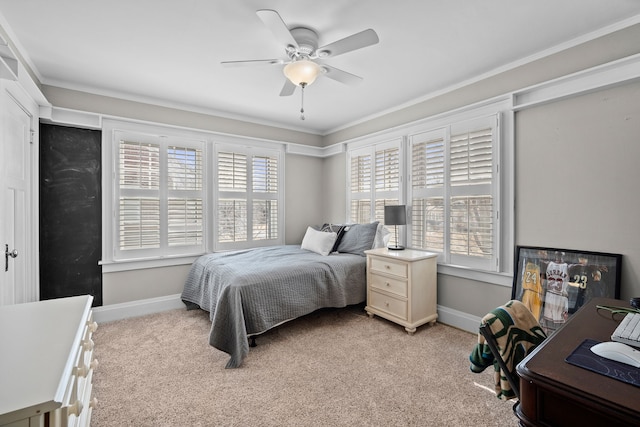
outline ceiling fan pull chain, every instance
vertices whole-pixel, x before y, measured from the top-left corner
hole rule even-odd
[[[300,85],[302,89],[301,92],[301,108],[300,110],[301,114],[300,118],[301,120],[305,120],[304,111],[304,90],[306,86],[306,83],[301,83]]]

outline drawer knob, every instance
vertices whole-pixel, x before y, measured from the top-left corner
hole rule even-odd
[[[385,306],[388,307],[389,307],[389,302],[385,302]]]
[[[87,365],[83,365],[75,368],[75,370],[76,376],[81,377],[85,377],[88,375],[89,371],[89,367],[85,366]]]
[[[82,411],[83,407],[82,402],[78,399],[75,403],[67,407],[67,412],[68,416],[75,415],[76,417],[79,416]]]
[[[385,284],[388,288],[389,287],[391,286],[389,282],[385,282]]]
[[[385,264],[385,268],[388,269],[386,270],[391,269],[391,266],[387,264],[386,266]]]

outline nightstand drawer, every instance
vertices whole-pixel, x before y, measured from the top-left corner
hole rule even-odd
[[[408,268],[407,263],[399,262],[391,260],[384,258],[372,257],[370,265],[372,272],[378,272],[393,275],[402,278],[408,278]]]
[[[395,294],[402,297],[406,298],[408,294],[407,289],[407,281],[395,279],[380,275],[374,274],[370,274],[370,286],[374,289],[378,289]]]
[[[403,320],[407,320],[407,301],[398,299],[373,291],[369,292],[370,301],[370,305],[374,308],[388,313]]]

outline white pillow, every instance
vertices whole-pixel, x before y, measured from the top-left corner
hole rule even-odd
[[[325,232],[316,230],[309,226],[302,241],[301,248],[312,251],[321,255],[328,256],[337,238],[337,233],[333,232]]]
[[[391,236],[390,233],[384,224],[379,223],[376,231],[376,234],[373,245],[373,249],[378,248],[382,248],[387,246]]]

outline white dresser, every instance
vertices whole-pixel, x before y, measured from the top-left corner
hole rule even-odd
[[[435,323],[437,316],[437,254],[428,252],[409,249],[401,250],[389,250],[385,248],[366,250],[367,260],[367,304],[365,308],[370,317],[377,315],[404,326],[406,331],[411,335],[415,332],[417,327],[429,322]]]
[[[97,362],[93,357],[93,342],[91,338],[98,325],[92,320],[92,296],[78,296],[0,307],[0,426],[23,427],[49,426],[54,427],[89,426],[92,410],[98,402],[92,396],[92,375]]]

